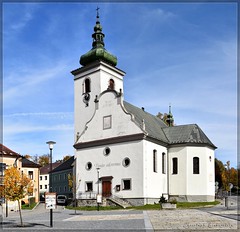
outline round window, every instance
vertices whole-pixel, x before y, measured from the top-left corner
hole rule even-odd
[[[92,166],[92,163],[90,162],[89,161],[86,165],[86,170],[91,170]]]
[[[129,158],[125,158],[123,161],[123,165],[124,167],[128,167],[130,164],[130,159]]]
[[[106,147],[104,150],[104,154],[105,156],[109,155],[111,151],[109,147]]]

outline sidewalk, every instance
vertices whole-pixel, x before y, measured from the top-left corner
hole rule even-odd
[[[68,210],[61,207],[54,211],[53,216],[53,228],[49,228],[49,211],[44,208],[43,205],[39,205],[34,211],[23,211],[23,223],[28,226],[24,228],[17,227],[19,224],[19,212],[11,212],[8,218],[3,218],[3,223],[2,225],[3,231],[45,231],[114,231],[135,231],[139,232],[144,231],[150,232],[155,231],[213,231],[237,231],[237,207],[235,206],[228,210],[224,205],[220,205],[210,208],[189,209],[183,210],[178,209],[174,210],[154,210],[150,211],[130,210],[95,211],[77,211],[76,215],[74,210]]]
[[[237,231],[239,222],[239,216],[237,208],[237,201],[234,201],[234,203],[229,205],[228,210],[225,206],[224,200],[221,200],[221,204],[213,207],[208,208],[190,209],[183,209],[155,211],[147,211],[149,217],[154,230],[155,231],[187,231],[185,230],[192,231]]]

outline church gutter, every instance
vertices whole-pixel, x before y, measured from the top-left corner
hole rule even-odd
[[[129,135],[125,136],[121,136],[110,138],[98,140],[86,142],[78,143],[73,146],[75,149],[79,150],[87,148],[96,146],[100,146],[112,144],[128,142],[132,141],[143,140],[145,138],[145,134],[141,133],[139,134]]]

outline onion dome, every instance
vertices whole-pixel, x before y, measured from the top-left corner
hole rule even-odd
[[[85,66],[95,61],[103,61],[113,66],[116,66],[117,64],[117,57],[108,52],[105,48],[104,39],[105,36],[103,32],[102,31],[102,27],[99,20],[99,11],[98,13],[99,8],[97,8],[97,11],[96,24],[94,27],[94,32],[92,35],[93,40],[92,45],[92,49],[85,54],[80,57],[80,64],[83,66]]]

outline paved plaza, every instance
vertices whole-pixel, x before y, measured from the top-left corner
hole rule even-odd
[[[193,209],[159,210],[150,210],[146,211],[136,210],[123,210],[101,211],[76,211],[64,209],[64,207],[60,206],[53,212],[53,228],[50,227],[49,211],[44,208],[44,204],[40,204],[33,210],[23,210],[23,221],[26,227],[22,228],[18,227],[20,221],[18,212],[10,212],[7,218],[3,216],[3,220],[2,227],[3,231],[34,231],[38,230],[47,231],[124,231],[190,231],[238,231],[237,226],[239,221],[236,200],[234,204],[227,209],[223,203],[217,206],[206,208]]]

